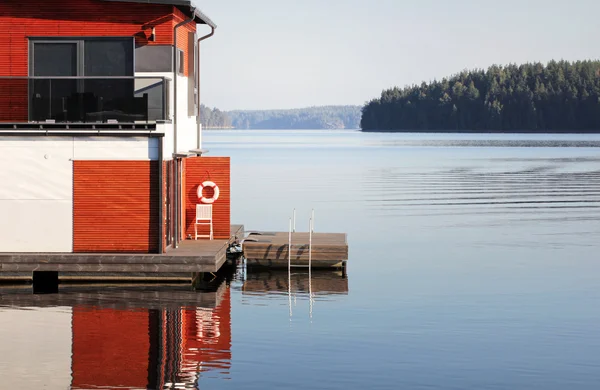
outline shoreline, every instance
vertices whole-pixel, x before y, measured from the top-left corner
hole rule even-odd
[[[410,130],[365,130],[361,129],[360,132],[371,133],[401,133],[424,134],[600,134],[600,129],[596,130],[580,130],[576,131],[558,130],[544,130],[540,131],[526,130],[475,130],[471,131],[447,130],[432,130],[428,131]]]

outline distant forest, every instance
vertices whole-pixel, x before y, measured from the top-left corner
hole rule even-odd
[[[359,129],[362,110],[360,106],[329,106],[284,110],[256,110],[248,111],[238,110],[225,112],[215,108],[211,109],[202,105],[201,110],[201,121],[204,128],[266,129]]]
[[[485,70],[464,71],[448,79],[402,88],[394,88],[383,91],[381,97],[371,101],[362,109],[361,128],[365,131],[478,131],[499,132],[506,131],[529,132],[600,132],[600,61],[580,61],[572,63],[565,61],[552,61],[545,65],[540,63],[502,66],[495,65]]]
[[[225,113],[216,108],[211,109],[201,104],[201,122],[203,128],[232,128],[232,122],[230,117]]]

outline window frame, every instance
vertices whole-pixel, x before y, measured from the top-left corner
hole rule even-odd
[[[184,50],[177,48],[176,47],[176,51],[177,55],[176,54],[177,62],[177,74],[180,76],[185,76],[185,55]]]
[[[135,37],[131,36],[27,36],[28,44],[28,77],[34,77],[35,51],[35,43],[42,43],[49,44],[72,43],[76,44],[76,59],[77,63],[76,68],[77,74],[69,77],[78,78],[85,77],[85,41],[131,40],[132,48],[132,59],[131,76],[125,76],[130,77],[134,80],[135,74],[135,65],[136,60],[135,51],[136,46],[135,41]],[[31,96],[33,85],[32,86],[33,78],[28,81],[28,96]],[[32,106],[28,103],[28,121],[32,116]],[[79,79],[78,88],[82,88],[84,80]],[[101,79],[103,76],[92,76]],[[40,76],[43,77],[52,78],[52,76]],[[104,76],[110,78],[112,76]]]
[[[132,66],[131,71],[132,77],[135,76],[135,38],[132,36],[80,36],[62,37],[46,36],[31,36],[26,38],[28,39],[28,73],[31,78],[34,74],[34,51],[35,53],[34,47],[35,43],[75,43],[77,46],[77,75],[74,77],[85,77],[85,41],[99,41],[122,40],[130,40],[132,47]]]

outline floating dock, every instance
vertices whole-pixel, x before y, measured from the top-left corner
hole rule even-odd
[[[104,283],[190,283],[198,289],[205,285],[205,278],[220,271],[228,261],[242,255],[248,268],[279,268],[296,267],[318,269],[339,269],[345,274],[348,257],[348,245],[346,233],[266,232],[254,232],[246,233],[243,225],[230,225],[230,239],[212,240],[185,240],[180,242],[177,248],[170,248],[163,254],[136,253],[0,253],[0,283],[12,282],[33,281],[34,286],[51,286],[49,291],[56,291],[58,284],[103,282]]]
[[[309,267],[309,260],[312,268],[344,268],[348,259],[348,248],[347,235],[343,233],[318,233],[298,232],[291,233],[291,255],[290,251],[290,232],[251,232],[243,241],[242,246],[243,254],[249,267],[287,268],[290,261],[292,267]]]
[[[0,280],[31,280],[35,272],[45,273],[54,272],[58,273],[58,279],[62,281],[86,281],[107,280],[124,282],[131,281],[156,281],[164,282],[172,280],[185,281],[194,281],[200,273],[215,273],[227,262],[227,252],[230,246],[234,245],[244,236],[244,225],[231,225],[231,234],[229,239],[219,240],[183,240],[178,247],[169,249],[164,254],[98,253],[0,253]]]

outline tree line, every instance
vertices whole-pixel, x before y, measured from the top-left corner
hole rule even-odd
[[[600,61],[552,61],[547,64],[537,63],[504,66],[494,65],[485,70],[464,71],[451,77],[402,88],[397,87],[383,91],[380,98],[371,100],[362,108],[361,127],[364,131],[485,131],[494,132],[511,131],[534,132],[594,132],[600,130]]]
[[[261,110],[243,111],[241,110],[228,112],[229,115],[235,128],[242,129],[358,129],[360,125],[361,111],[361,106],[322,106],[296,109],[280,110]]]
[[[216,108],[209,108],[201,104],[201,110],[200,115],[201,123],[203,128],[232,128],[231,118],[225,113]]]
[[[204,128],[225,128],[248,129],[359,129],[362,106],[328,106],[281,110],[247,110],[221,111],[216,108],[211,109],[201,104],[201,122]]]

